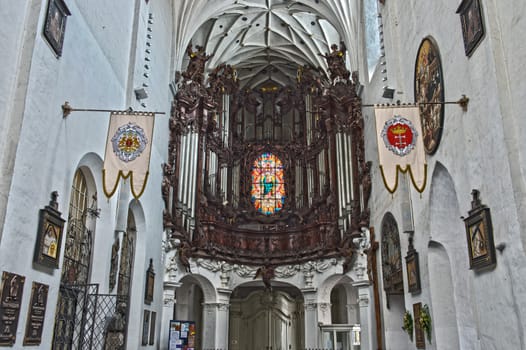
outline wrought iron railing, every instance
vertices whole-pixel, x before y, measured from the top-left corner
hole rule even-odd
[[[126,348],[126,340],[128,299],[120,295],[98,294],[99,284],[90,284],[88,285],[61,285],[56,317],[52,349],[61,350],[118,350]]]

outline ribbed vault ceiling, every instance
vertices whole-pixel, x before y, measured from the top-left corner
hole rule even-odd
[[[357,9],[351,9],[351,1],[331,0],[310,0],[300,1],[278,0],[174,0],[176,19],[176,54],[181,61],[183,69],[187,66],[184,54],[188,42],[205,47],[206,54],[213,55],[207,62],[208,70],[222,63],[233,65],[237,71],[242,87],[256,87],[270,83],[281,85],[295,84],[297,66],[305,64],[327,70],[325,59],[319,55],[330,51],[330,46],[345,41],[347,48],[352,49],[352,34],[356,32],[356,20],[350,15]]]

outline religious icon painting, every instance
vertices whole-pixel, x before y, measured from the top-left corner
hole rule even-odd
[[[435,153],[439,145],[442,134],[444,119],[444,86],[441,61],[438,47],[432,38],[428,37],[422,41],[418,51],[415,67],[415,83],[414,88],[415,102],[419,104],[424,146],[426,153],[431,155]]]
[[[65,219],[61,218],[61,214],[58,210],[58,204],[56,201],[58,194],[54,191],[51,195],[51,200],[45,208],[40,210],[39,219],[39,224],[37,234],[37,242],[34,254],[34,262],[43,266],[54,268],[59,268],[59,263],[60,251]]]
[[[460,15],[464,45],[466,56],[471,56],[475,49],[482,40],[485,34],[480,0],[463,0],[458,8],[456,12]]]
[[[66,23],[67,16],[72,15],[63,0],[49,0],[43,33],[46,40],[53,50],[57,57],[61,57],[62,52]]]
[[[416,294],[421,292],[420,276],[419,269],[419,263],[418,252],[414,248],[411,241],[406,257],[405,256],[406,264],[406,268],[408,284],[408,291],[412,294]]]
[[[493,237],[493,233],[490,213],[490,209],[485,205],[481,204],[478,190],[472,190],[473,199],[471,203],[472,208],[469,212],[469,216],[464,219],[466,230],[470,268],[474,270],[481,270],[495,267],[496,263],[496,257]]]

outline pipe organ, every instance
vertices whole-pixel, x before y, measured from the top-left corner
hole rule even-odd
[[[210,73],[206,85],[197,79],[192,80],[193,72],[184,72],[173,103],[170,124],[169,160],[165,166],[162,192],[165,205],[164,224],[174,239],[179,239],[181,260],[191,257],[214,258],[236,263],[269,266],[296,263],[317,258],[344,256],[351,259],[354,249],[352,240],[369,221],[367,205],[370,191],[369,164],[364,161],[363,128],[360,99],[355,93],[355,84],[345,76],[330,82],[323,81],[319,73],[308,67],[300,67],[296,86],[280,86],[270,81],[255,87],[240,87],[234,67],[221,64]],[[194,70],[197,65],[189,65]]]

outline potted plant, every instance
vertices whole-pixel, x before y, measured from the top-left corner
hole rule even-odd
[[[430,344],[431,342],[431,319],[428,305],[424,304],[420,311],[420,320],[419,318],[421,328],[423,329]]]
[[[402,329],[406,332],[407,332],[412,342],[413,340],[413,320],[412,316],[410,312],[406,310],[403,317],[403,324]]]

